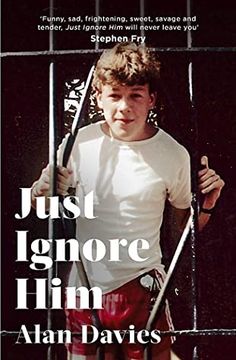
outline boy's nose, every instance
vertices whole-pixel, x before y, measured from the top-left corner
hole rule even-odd
[[[122,111],[129,111],[130,109],[130,105],[127,99],[121,99],[119,103],[119,110]]]

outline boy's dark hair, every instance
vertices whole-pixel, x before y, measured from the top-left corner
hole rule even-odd
[[[112,85],[116,83],[130,86],[138,84],[139,85],[148,84],[151,93],[157,90],[157,86],[160,75],[160,63],[144,45],[137,45],[134,43],[129,42],[127,43],[119,43],[112,48],[104,51],[99,59],[94,73],[93,88],[98,91],[101,91],[102,85],[108,84]]]

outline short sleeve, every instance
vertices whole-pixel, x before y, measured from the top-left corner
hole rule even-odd
[[[173,176],[173,180],[171,185],[168,191],[168,199],[172,206],[176,208],[183,209],[191,207],[191,197],[192,199],[191,190],[191,180],[190,161],[190,157],[186,149],[182,147],[181,156],[179,157],[176,174]]]

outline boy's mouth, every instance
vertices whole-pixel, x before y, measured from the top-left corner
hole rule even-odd
[[[117,118],[116,121],[118,121],[124,124],[129,124],[133,122],[135,120],[131,119],[121,118]]]

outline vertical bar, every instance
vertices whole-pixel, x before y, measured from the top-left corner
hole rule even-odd
[[[53,24],[52,18],[54,14],[54,0],[49,0],[49,11],[50,15],[49,13],[50,19],[50,25],[54,25]],[[52,31],[50,26],[49,37],[49,49],[51,52],[54,48],[54,34],[53,29]]]
[[[98,17],[99,17],[100,11],[100,0],[96,0],[95,5],[95,16]],[[95,50],[98,50],[99,48],[99,41],[96,40],[95,44]],[[96,30],[95,35],[96,33],[96,38],[97,40],[97,38],[100,34],[100,30]],[[99,18],[98,21],[97,20],[96,25],[99,25]]]
[[[144,351],[144,359],[151,360],[152,360],[152,349],[150,345],[151,344],[147,344],[147,345]],[[145,0],[140,0],[140,17],[142,17],[143,19],[145,12]],[[143,38],[145,36],[145,32],[144,28],[142,29],[140,29],[140,34]],[[144,25],[144,21],[142,21],[141,20],[140,25]],[[157,305],[157,309],[158,307],[160,305]]]
[[[49,156],[50,178],[50,196],[56,195],[56,165],[57,167],[56,158],[56,145],[57,129],[56,122],[55,81],[55,65],[52,60],[49,67]],[[53,330],[53,323],[52,302],[51,281],[57,275],[57,270],[54,263],[53,263],[52,267],[48,269],[48,301],[47,325],[47,329]],[[55,226],[55,220],[50,218],[49,217],[48,224],[48,238],[53,240],[50,248],[49,255],[54,260],[54,242],[56,229]],[[51,360],[55,359],[55,348],[52,344],[48,348],[47,356],[47,360]],[[52,51],[54,50],[54,34],[53,30],[50,30],[49,35],[49,50]],[[50,0],[49,7],[50,5],[50,19],[51,17],[50,26],[53,22],[52,19],[54,12],[54,0]]]
[[[194,96],[193,89],[193,65],[190,60],[188,67],[189,94],[191,106],[191,128],[193,129],[194,139],[193,143],[192,162],[192,193],[193,221],[193,225],[191,229],[191,241],[190,239],[191,247],[191,281],[192,303],[192,327],[195,331],[197,328],[197,308],[196,299],[197,295],[196,282],[196,241],[198,225],[198,195],[197,191],[198,163],[198,131],[195,105],[193,97]]]
[[[140,0],[140,17],[144,17],[145,9],[145,0]],[[145,35],[145,30],[143,29],[140,30],[140,34],[143,38]],[[141,25],[144,25],[144,23],[145,22],[141,21]]]
[[[192,34],[191,30],[188,29],[187,32],[187,47],[190,48],[192,47]],[[187,17],[190,17],[191,15],[191,7],[192,3],[191,0],[187,0]],[[190,21],[188,19],[187,24],[188,25],[190,25]]]
[[[89,282],[86,271],[85,270],[82,262],[79,264],[76,265],[82,267],[82,268],[79,274],[83,276],[83,281],[86,285],[88,289],[89,287]],[[105,358],[105,356],[104,347],[99,344],[96,355],[96,359],[99,360],[104,360]],[[99,318],[96,312],[96,310],[94,310],[92,314],[93,323],[97,325],[98,326],[96,327],[101,329],[101,326]],[[100,0],[96,0],[95,5],[95,16],[99,18],[100,11]],[[99,50],[99,41],[96,40],[95,45],[95,50]],[[96,38],[99,37],[100,33],[100,30],[96,30]],[[99,25],[99,19],[98,19],[96,23],[96,25]]]
[[[54,87],[55,83],[54,79],[55,77],[55,64],[51,61],[49,71],[49,155],[50,177],[50,196],[54,196],[56,193],[56,129],[55,104],[55,91]],[[48,269],[48,300],[47,329],[53,329],[53,320],[52,303],[51,282],[53,278],[57,276],[57,269],[55,266],[54,261],[52,267]],[[53,240],[50,247],[49,256],[54,260],[54,241],[55,237],[56,227],[55,219],[48,219],[48,238]],[[53,345],[50,345],[48,349],[48,355],[47,359],[51,360],[55,358],[54,349]]]
[[[193,196],[192,200],[193,214],[193,225],[191,228],[191,283],[192,305],[192,326],[193,330],[197,330],[197,322],[198,318],[197,307],[197,288],[196,284],[197,280],[196,275],[196,240],[198,229],[198,189],[198,163],[199,159],[198,152],[198,127],[196,114],[196,110],[194,101],[193,82],[193,64],[191,58],[188,65],[189,96],[191,107],[191,127],[194,131],[194,139],[192,159],[192,170],[193,178],[192,185],[193,189],[192,190]],[[187,47],[190,48],[192,47],[192,32],[188,28],[187,33]],[[191,17],[192,4],[192,0],[187,0],[187,17]],[[193,349],[192,360],[198,360],[198,350],[196,345]],[[190,21],[188,20],[186,25],[190,25]]]

